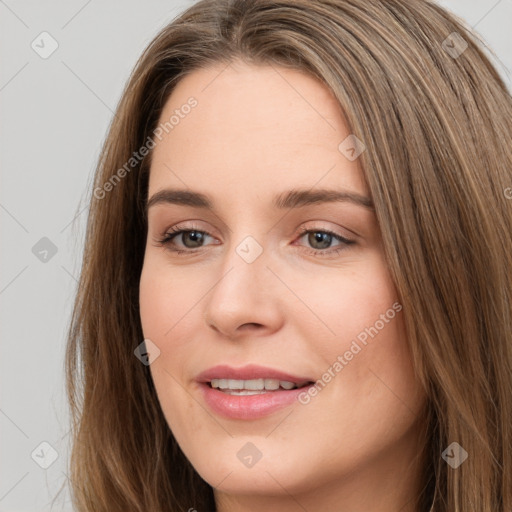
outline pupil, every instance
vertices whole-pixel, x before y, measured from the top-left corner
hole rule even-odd
[[[184,234],[184,236],[187,236],[192,238],[193,239],[197,239],[192,241],[194,242],[200,242],[202,238],[202,233],[195,231],[190,231]],[[185,245],[187,245],[186,243]]]
[[[308,242],[315,248],[328,248],[330,244],[332,236],[331,234],[318,232],[312,232],[314,233],[310,233]],[[316,242],[324,242],[324,244],[320,247],[315,247]]]

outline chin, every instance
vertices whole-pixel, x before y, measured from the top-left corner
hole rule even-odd
[[[244,438],[238,437],[232,439],[223,446],[218,446],[218,450],[206,454],[203,452],[204,457],[199,461],[191,461],[199,475],[211,486],[226,494],[279,496],[291,493],[304,492],[313,479],[301,471],[305,468],[304,458],[298,454],[294,456],[283,456],[283,454],[271,451],[270,443],[260,437],[252,437],[248,436]],[[257,462],[250,461],[251,451],[256,456],[256,452],[251,443],[260,447],[261,457]],[[242,462],[246,456],[246,463]]]

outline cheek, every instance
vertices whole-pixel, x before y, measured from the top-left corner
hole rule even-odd
[[[405,330],[398,294],[382,257],[377,254],[356,270],[348,272],[338,272],[328,278],[316,279],[314,288],[309,284],[299,292],[308,299],[321,323],[311,315],[296,319],[309,344],[307,349],[320,373],[321,382],[318,403],[344,403],[349,410],[358,410],[356,417],[364,423],[368,418],[367,403],[382,404],[381,414],[386,415],[395,407],[402,408],[401,400],[412,407],[418,402],[418,390]],[[309,399],[305,395],[304,402]]]
[[[198,302],[190,286],[185,286],[179,272],[165,272],[165,265],[157,264],[150,259],[145,260],[141,276],[139,288],[140,315],[144,338],[152,341],[159,347],[160,355],[150,364],[150,371],[164,416],[173,432],[180,432],[180,426],[185,425],[195,432],[201,425],[194,425],[193,404],[188,394],[184,390],[182,384],[184,380],[183,376],[184,364],[188,357],[189,346],[186,333],[191,334],[191,304]]]
[[[193,316],[192,307],[198,300],[197,286],[187,278],[180,270],[174,272],[166,271],[165,266],[149,259],[149,261],[145,261],[140,280],[139,289],[139,300],[141,323],[145,338],[163,341],[168,339],[179,340],[175,332],[185,329]]]
[[[328,361],[333,361],[339,355],[350,349],[353,341],[357,341],[361,347],[366,347],[375,337],[388,338],[390,343],[400,343],[403,338],[397,320],[397,310],[401,310],[396,289],[381,255],[376,252],[369,255],[366,260],[346,269],[333,269],[327,274],[299,280],[300,286],[297,287],[297,295],[303,299],[313,314],[297,315],[295,321],[302,322],[301,329],[308,329],[308,338],[315,341],[314,350]],[[312,334],[314,328],[317,334]]]

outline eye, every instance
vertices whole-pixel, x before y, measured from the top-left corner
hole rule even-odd
[[[300,228],[301,235],[299,239],[307,237],[307,243],[311,245],[313,248],[304,248],[309,254],[325,256],[336,254],[344,250],[350,245],[355,243],[355,241],[350,240],[339,234],[326,229],[304,228]],[[330,248],[332,241],[339,241],[339,245]]]
[[[174,226],[161,238],[157,240],[158,246],[164,246],[176,254],[193,253],[205,246],[205,239],[214,237],[207,232],[199,229],[193,226],[187,226],[186,230],[178,226]],[[335,255],[344,250],[350,245],[356,242],[327,229],[301,228],[299,240],[303,238],[307,237],[307,243],[313,247],[302,247],[309,254],[323,256]],[[337,241],[338,245],[331,247],[332,241]],[[177,242],[181,242],[182,250]]]
[[[210,234],[202,230],[197,229],[192,226],[188,227],[188,229],[182,229],[178,226],[170,228],[171,233],[166,233],[164,237],[158,240],[158,244],[162,246],[166,246],[171,250],[179,254],[189,252],[195,252],[195,249],[200,249],[204,244],[205,239],[208,237],[213,238]],[[183,250],[176,248],[176,240],[181,242],[185,249]]]

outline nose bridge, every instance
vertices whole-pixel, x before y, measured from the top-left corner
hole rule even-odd
[[[271,272],[266,268],[268,263],[268,256],[262,244],[259,243],[253,235],[247,235],[242,237],[241,241],[237,243],[233,243],[224,259],[222,266],[222,276],[212,291],[223,298],[227,303],[232,300],[237,302],[240,298],[239,294],[252,302],[262,289],[262,284],[271,276]]]
[[[225,334],[233,335],[237,328],[245,324],[258,324],[268,327],[275,326],[280,308],[276,307],[275,301],[279,299],[272,292],[273,287],[271,281],[275,278],[267,266],[270,262],[268,250],[252,235],[241,236],[240,242],[234,242],[225,256],[222,265],[222,270],[207,299],[205,311],[205,319],[209,325],[214,326]]]

